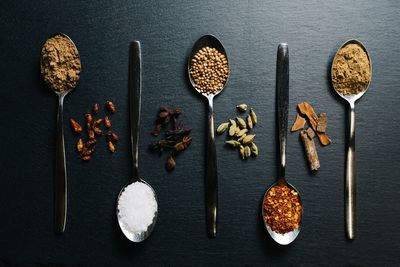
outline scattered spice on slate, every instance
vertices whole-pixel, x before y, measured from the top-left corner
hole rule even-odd
[[[316,171],[320,168],[320,164],[314,140],[314,137],[317,136],[323,146],[331,144],[331,140],[326,133],[327,123],[327,116],[325,112],[321,113],[319,117],[318,117],[313,108],[309,103],[305,102],[300,102],[297,106],[299,112],[300,113],[296,115],[296,119],[294,123],[291,128],[291,131],[294,132],[300,130],[300,137],[303,143],[307,159],[309,163],[309,167],[311,171]],[[310,127],[305,128],[307,121]]]
[[[285,184],[277,184],[270,189],[265,197],[263,201],[264,217],[264,221],[268,224],[272,231],[283,235],[294,230],[299,228],[300,223],[302,215],[302,208],[299,197],[297,192]]]
[[[367,88],[370,81],[371,75],[371,67],[369,59],[367,54],[359,44],[351,43],[345,46],[339,50],[333,61],[332,66],[332,81],[334,89],[338,92],[343,95],[354,95],[363,92]]]
[[[104,127],[108,130],[111,126],[111,119],[110,115],[105,115],[104,119],[100,117],[92,117],[97,115],[100,111],[100,107],[98,103],[93,103],[92,109],[93,115],[89,112],[84,112],[84,118],[86,127],[86,131],[84,132],[82,127],[80,126],[78,122],[71,118],[70,120],[71,127],[75,133],[86,133],[86,142],[80,137],[77,138],[76,148],[79,153],[79,158],[84,161],[89,161],[91,160],[97,144],[97,139],[103,137],[103,131],[101,128],[104,121]],[[116,150],[116,144],[115,144],[118,140],[118,136],[114,131],[109,130],[105,137],[106,145],[109,151],[113,154]],[[107,109],[110,113],[114,114],[116,109],[114,103],[112,103],[112,109]],[[107,101],[106,106],[110,104],[107,103],[111,101]]]
[[[41,53],[41,73],[46,83],[53,89],[59,92],[62,92],[74,88],[79,79],[81,68],[81,64],[78,52],[72,41],[67,37],[60,35],[55,35],[47,40],[43,46]]]
[[[201,49],[196,53],[191,62],[189,73],[193,80],[196,88],[198,90],[202,93],[210,94],[214,94],[220,91],[223,87],[226,82],[228,77],[229,69],[228,62],[224,54],[220,53],[217,49],[211,48],[207,46]]]
[[[184,151],[188,148],[192,141],[192,137],[189,135],[192,129],[193,128],[184,127],[182,122],[178,121],[178,117],[182,114],[181,110],[177,109],[173,109],[168,107],[162,104],[159,109],[157,118],[155,122],[155,126],[151,134],[155,137],[159,137],[162,133],[162,137],[155,141],[151,143],[150,148],[153,152],[158,152],[160,156],[165,152],[169,154],[166,163],[166,169],[170,172],[174,170],[176,165],[176,161],[178,154]]]
[[[254,141],[256,135],[250,133],[254,126],[257,122],[257,116],[253,109],[250,109],[249,113],[246,118],[236,117],[235,119],[231,119],[227,122],[223,122],[218,126],[216,131],[218,135],[222,135],[226,130],[230,139],[225,142],[227,146],[238,149],[240,158],[244,160],[247,159],[252,155],[255,157],[258,156],[259,151]],[[245,104],[241,104],[236,107],[239,111],[243,113],[247,110],[248,106]]]

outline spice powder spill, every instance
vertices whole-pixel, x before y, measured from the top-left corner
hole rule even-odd
[[[148,227],[152,224],[157,212],[158,206],[155,197],[154,193],[151,188],[143,183],[139,182],[134,182],[126,187],[122,193],[119,199],[118,204],[118,214],[119,218],[123,225],[125,229],[132,233],[139,233],[147,231]]]
[[[357,44],[350,43],[339,50],[333,61],[332,66],[332,81],[334,89],[338,92],[343,95],[355,95],[364,91],[367,87],[369,83],[371,76],[371,68],[369,59],[367,54],[361,46]]]
[[[79,78],[81,68],[81,64],[78,52],[75,46],[69,38],[61,35],[56,35],[56,36],[49,38],[45,43],[42,49],[41,62],[41,73],[46,83],[55,91],[62,92],[74,88]]]
[[[279,184],[272,187],[268,192],[266,196],[263,201],[264,215],[263,213],[264,220],[270,227],[272,231],[283,235],[294,230],[299,228],[302,215],[302,208],[299,196],[297,192],[285,184]]]
[[[204,47],[197,52],[192,60],[189,72],[194,82],[195,88],[202,93],[211,94],[215,94],[219,92],[224,86],[228,78],[229,69],[228,62],[224,54],[220,53],[217,49],[208,47]]]

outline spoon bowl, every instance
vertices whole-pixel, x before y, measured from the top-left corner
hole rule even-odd
[[[157,210],[156,212],[153,219],[152,223],[148,226],[147,230],[143,232],[133,232],[126,228],[126,226],[122,223],[121,218],[119,214],[119,201],[127,186],[128,186],[132,183],[127,183],[121,190],[117,198],[117,202],[116,213],[119,226],[121,230],[127,239],[131,241],[136,243],[141,242],[148,238],[149,236],[152,232],[156,223],[157,219]],[[153,188],[147,183],[144,180],[140,179],[137,182],[143,183],[144,184],[150,188],[153,193],[156,202],[158,202],[157,199],[156,194]]]
[[[368,52],[366,48],[361,41],[354,39],[350,39],[342,44],[336,53],[334,57],[334,59],[336,58],[340,50],[349,44],[356,44],[360,46],[364,51],[367,55],[370,67],[370,79],[368,84],[365,89],[361,92],[357,94],[351,95],[345,95],[341,93],[335,88],[335,84],[332,82],[333,78],[333,68],[334,64],[332,63],[331,69],[330,74],[331,72],[331,78],[332,86],[335,92],[342,98],[350,104],[350,103],[354,103],[362,97],[367,91],[371,82],[372,74],[372,64],[371,59]]]
[[[63,105],[64,97],[70,92],[77,86],[78,80],[73,87],[69,88],[64,88],[64,90],[56,91],[54,84],[47,82],[46,83],[49,88],[58,95],[58,103],[57,123],[56,146],[56,159],[55,166],[54,189],[54,220],[55,232],[59,234],[64,233],[66,225],[67,209],[67,177],[66,166],[65,151],[63,127]],[[72,44],[76,51],[79,62],[80,64],[80,57],[77,49],[74,43],[70,37],[63,33],[55,33],[49,37],[49,39],[56,36],[61,36],[65,38]],[[40,59],[40,63],[41,69],[43,66],[43,53]],[[78,78],[79,81],[80,74]]]
[[[273,231],[264,218],[265,218],[265,212],[263,203],[262,202],[261,212],[263,219],[265,228],[270,235],[274,241],[281,245],[287,245],[294,241],[297,237],[300,232],[301,227],[301,223],[303,211],[302,209],[300,223],[298,228],[284,234],[276,233],[278,232]],[[269,187],[265,192],[263,197],[263,201],[266,198],[268,193],[272,187],[279,184],[284,183],[288,186],[293,190],[298,191],[293,185],[289,183],[284,179],[280,179]],[[303,206],[302,203],[301,198],[299,193],[298,197],[299,196],[301,207]]]
[[[209,35],[205,35],[196,41],[193,47],[190,55],[188,61],[187,73],[191,84],[195,89],[198,92],[202,95],[207,98],[208,102],[208,137],[206,156],[205,187],[205,196],[206,214],[207,230],[209,237],[215,238],[217,234],[218,201],[218,183],[217,164],[215,143],[214,126],[213,103],[214,97],[222,92],[229,78],[229,61],[224,47],[220,41],[215,36]],[[211,94],[203,93],[196,86],[190,73],[192,61],[198,51],[207,46],[211,48],[215,48],[218,52],[224,55],[228,64],[228,71],[226,79],[223,84],[222,88],[216,92]]]
[[[228,76],[221,89],[217,92],[213,94],[202,93],[196,86],[195,82],[190,74],[190,69],[192,62],[192,60],[198,51],[203,48],[208,46],[209,47],[217,49],[218,51],[224,55],[228,62],[228,70],[229,68],[229,61],[224,47],[222,44],[215,36],[211,35],[204,35],[196,41],[192,48],[191,54],[190,54],[188,62],[188,66],[187,70],[189,79],[192,86],[195,90],[204,96],[208,98],[211,96],[213,97],[221,93],[223,90],[229,78],[229,73],[228,71]]]

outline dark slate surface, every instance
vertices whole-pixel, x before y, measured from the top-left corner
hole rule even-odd
[[[396,1],[218,1],[18,1],[2,0],[0,4],[0,100],[0,215],[0,266],[42,266],[63,264],[69,266],[195,265],[368,266],[394,266],[400,264],[399,149],[399,114],[400,96],[398,86],[400,67],[400,4]],[[50,34],[60,31],[67,33],[75,42],[80,52],[83,70],[79,87],[65,100],[65,118],[78,117],[95,101],[102,103],[113,98],[119,107],[113,122],[121,138],[116,154],[110,156],[103,145],[99,147],[92,163],[84,164],[77,160],[73,146],[75,138],[66,124],[66,141],[69,181],[69,207],[66,233],[60,237],[53,234],[53,187],[56,97],[46,89],[39,75],[38,58],[42,44]],[[296,103],[309,100],[318,112],[328,112],[329,133],[334,143],[324,148],[318,147],[322,168],[315,176],[309,173],[297,134],[289,134],[287,177],[301,191],[305,211],[302,231],[297,241],[286,248],[273,243],[263,228],[259,213],[261,196],[276,175],[275,106],[275,71],[276,49],[279,42],[288,42],[290,51],[290,121],[294,120]],[[258,113],[260,122],[255,131],[261,155],[256,160],[240,161],[237,154],[223,147],[224,137],[217,138],[220,195],[219,232],[217,239],[208,239],[205,232],[203,183],[205,143],[206,104],[189,86],[185,72],[185,64],[192,44],[203,34],[215,34],[224,44],[229,54],[231,69],[230,81],[226,89],[215,101],[217,123],[235,115],[234,106],[242,102],[249,103]],[[133,244],[124,239],[118,228],[115,216],[115,200],[120,189],[128,180],[131,173],[128,126],[127,78],[129,41],[141,39],[143,51],[143,95],[140,155],[141,174],[157,191],[159,203],[158,223],[151,237],[143,244]],[[369,91],[357,105],[357,140],[358,211],[357,240],[347,243],[344,233],[344,196],[345,105],[332,91],[328,82],[328,70],[334,53],[343,41],[351,38],[361,39],[369,50],[373,63],[373,78]],[[188,151],[179,157],[175,173],[168,175],[164,170],[164,159],[148,152],[147,145],[153,140],[149,133],[157,108],[160,103],[183,108],[182,119],[193,127],[193,143]]]

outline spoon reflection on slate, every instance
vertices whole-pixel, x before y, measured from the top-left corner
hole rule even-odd
[[[55,84],[48,82],[45,83],[58,95],[58,106],[57,123],[56,146],[55,178],[54,183],[54,198],[55,204],[54,208],[55,216],[55,233],[64,233],[66,225],[67,207],[67,175],[66,168],[65,151],[63,127],[63,105],[64,97],[76,87],[76,82],[73,87],[65,88],[59,88],[59,84]],[[57,33],[49,37],[49,39],[59,36],[67,40],[76,52],[78,58],[73,60],[78,60],[80,66],[80,60],[77,48],[71,39],[65,33]],[[44,77],[43,69],[49,66],[48,58],[42,53],[40,63],[42,71],[42,76]],[[78,74],[77,81],[80,79]]]
[[[266,216],[264,206],[264,201],[272,187],[279,185],[284,185],[297,192],[301,205],[301,199],[297,189],[287,182],[285,178],[286,156],[287,133],[288,123],[288,114],[289,92],[289,57],[288,44],[283,43],[278,46],[276,83],[277,97],[277,110],[278,132],[279,141],[280,163],[278,173],[278,181],[271,185],[266,191],[263,198],[263,203],[261,211],[265,226],[268,232],[273,239],[273,240],[282,245],[287,245],[294,241],[300,232],[301,224],[301,217],[300,218],[299,227],[289,232],[282,234],[273,231],[266,221]],[[304,210],[301,210],[301,216],[302,216]]]
[[[129,111],[131,136],[133,172],[132,182],[124,186],[121,190],[118,196],[116,210],[118,223],[123,234],[132,242],[142,242],[150,235],[156,223],[158,208],[156,194],[151,186],[139,177],[138,168],[139,159],[138,158],[138,147],[140,123],[141,97],[141,48],[139,40],[132,42],[130,47],[129,70]],[[122,216],[120,207],[121,201],[125,194],[132,194],[127,192],[128,188],[135,185],[135,188],[140,188],[141,192],[132,192],[135,193],[139,193],[144,196],[148,196],[150,200],[153,204],[145,202],[137,205],[139,209],[144,209],[144,214],[148,213],[149,209],[155,209],[154,215],[149,222],[146,230],[137,232],[132,231],[124,222]],[[147,223],[142,221],[146,218],[138,218],[135,214],[134,219],[140,223]],[[139,201],[147,201],[144,199],[136,199]],[[127,199],[133,195],[126,195]],[[133,209],[133,213],[138,212]]]
[[[368,89],[372,75],[372,66],[370,57],[368,52],[364,45],[359,40],[349,40],[342,45],[338,50],[333,61],[331,69],[331,80],[333,80],[333,71],[334,63],[341,49],[350,44],[355,44],[361,47],[367,55],[369,63],[370,74],[368,83],[362,91],[357,94],[343,95],[335,86],[336,84],[332,82],[335,92],[349,104],[349,132],[347,144],[346,169],[345,180],[345,211],[346,233],[347,238],[351,240],[355,238],[356,202],[356,186],[355,163],[355,102],[365,94]],[[348,75],[352,75],[352,71],[351,73]]]
[[[229,75],[229,63],[224,46],[222,44],[215,36],[209,35],[205,35],[196,41],[191,52],[188,63],[188,73],[189,79],[193,87],[202,95],[208,99],[208,139],[206,155],[205,189],[206,214],[207,232],[210,237],[216,237],[217,233],[218,202],[218,182],[217,165],[214,130],[214,126],[213,103],[214,97],[221,93],[227,82]],[[192,61],[195,57],[196,53],[206,47],[213,48],[223,55],[224,55],[228,65],[228,71],[227,76],[220,89],[213,93],[206,93],[201,91],[196,84],[190,72]]]

